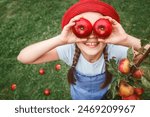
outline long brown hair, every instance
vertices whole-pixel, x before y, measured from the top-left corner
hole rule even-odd
[[[76,81],[74,77],[75,68],[78,62],[79,58],[81,52],[77,45],[75,45],[75,53],[73,58],[73,62],[71,67],[68,71],[67,77],[68,79],[68,83],[73,84],[75,84],[75,80]]]
[[[73,58],[73,62],[71,67],[68,71],[67,77],[68,79],[68,83],[71,84],[75,84],[76,81],[74,77],[75,68],[78,62],[79,58],[81,52],[77,45],[75,45],[75,53]],[[102,85],[101,84],[100,88],[105,88],[109,83],[110,85],[110,83],[112,79],[112,74],[108,71],[107,67],[109,66],[105,63],[108,61],[108,55],[106,47],[107,47],[107,45],[104,49],[103,54],[104,54],[105,64],[106,72],[105,70],[106,75],[106,79]]]
[[[102,83],[101,87],[102,89],[106,87],[108,85],[109,85],[112,80],[112,76],[113,78],[112,74],[108,71],[108,66],[107,61],[108,63],[108,58],[107,45],[106,45],[103,51],[105,63],[105,70],[106,78],[104,82],[105,83]]]

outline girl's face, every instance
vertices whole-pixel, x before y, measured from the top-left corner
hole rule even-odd
[[[96,58],[98,59],[103,51],[103,50],[105,46],[105,44],[98,42],[98,37],[92,33],[90,33],[92,34],[87,37],[87,41],[85,42],[76,43],[84,57],[88,59],[89,57],[89,59],[92,58],[90,59],[94,58],[92,59]],[[86,19],[87,19],[91,22],[92,26],[98,19],[103,17],[104,16],[99,13],[93,12],[88,12],[80,14],[82,16]]]

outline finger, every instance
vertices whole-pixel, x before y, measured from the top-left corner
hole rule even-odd
[[[71,27],[75,25],[75,22],[71,22],[67,24],[64,28],[66,30],[70,30]]]
[[[68,24],[64,27],[67,31],[68,30],[73,26],[75,25],[75,21],[80,20],[78,19],[83,18],[83,16],[79,15],[81,16],[76,16],[70,20]]]
[[[107,42],[103,39],[98,39],[98,42],[105,43]]]
[[[104,16],[103,18],[108,20],[112,23],[113,18],[112,20],[112,18],[108,16]]]
[[[109,16],[103,16],[104,19],[107,19],[111,20],[113,19]]]
[[[83,17],[82,15],[78,15],[74,17],[70,20],[70,22],[74,22],[80,19],[80,18],[84,18]]]
[[[73,23],[74,21],[74,23],[80,19],[84,17],[80,15],[81,16],[76,16],[69,21],[69,23]]]
[[[114,25],[118,24],[118,22],[114,19],[108,16],[105,16],[102,18],[107,19]]]
[[[98,41],[105,44],[109,43],[111,42],[107,39],[100,39],[99,37]]]
[[[113,25],[120,25],[120,23],[119,23],[114,19],[112,19],[111,22]]]

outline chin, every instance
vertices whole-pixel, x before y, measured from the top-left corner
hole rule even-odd
[[[94,56],[100,53],[100,51],[96,50],[89,50],[85,51],[87,50],[82,50],[82,53],[83,51],[86,55],[90,56]]]

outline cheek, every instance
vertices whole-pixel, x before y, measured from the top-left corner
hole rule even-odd
[[[106,45],[107,44],[101,43],[99,45],[101,49],[104,49]]]
[[[76,44],[80,50],[82,50],[84,46],[84,44],[82,43],[76,43]]]

